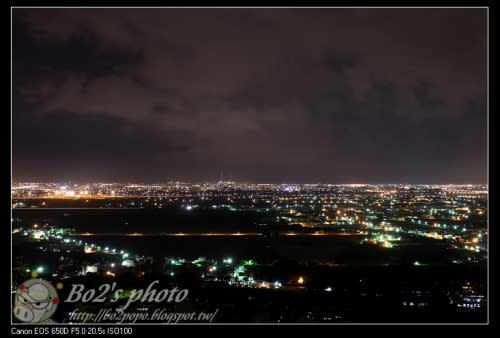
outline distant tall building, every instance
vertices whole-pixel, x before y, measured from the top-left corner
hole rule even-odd
[[[235,183],[232,179],[232,173],[230,172],[229,171],[228,180],[224,180],[224,173],[222,170],[220,174],[220,179],[217,184],[222,185],[234,185]]]

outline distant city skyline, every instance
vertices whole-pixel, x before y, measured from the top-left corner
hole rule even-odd
[[[488,182],[481,183],[471,182],[461,182],[457,183],[451,182],[418,182],[414,183],[408,182],[341,182],[315,181],[304,182],[288,181],[266,181],[244,180],[233,179],[220,181],[216,179],[196,180],[168,179],[152,181],[144,180],[80,180],[76,179],[70,180],[18,180],[12,179],[11,184],[27,184],[31,183],[36,184],[75,184],[79,185],[90,184],[140,184],[149,185],[175,183],[173,182],[192,184],[212,184],[220,182],[232,182],[238,184],[264,184],[303,185],[314,184],[337,185],[416,185],[414,186],[423,185],[476,185],[488,185]]]
[[[437,183],[358,183],[350,182],[346,183],[312,182],[299,183],[295,182],[262,182],[240,181],[197,181],[168,180],[166,181],[148,182],[140,181],[90,181],[86,182],[68,181],[53,181],[49,182],[35,181],[12,181],[12,189],[16,186],[33,184],[34,185],[61,185],[76,186],[97,185],[101,184],[106,185],[155,186],[167,186],[173,184],[198,185],[210,185],[231,184],[235,186],[235,187],[260,185],[281,186],[309,186],[307,185],[355,187],[372,186],[400,186],[419,187],[431,186],[442,187],[446,186],[467,187],[488,187],[488,183],[445,183],[443,184]]]
[[[221,171],[230,172],[234,181],[251,183],[338,184],[487,184],[487,8],[411,8],[249,9],[102,9],[12,8],[12,182],[122,182],[155,183],[175,180],[194,183],[217,182]]]

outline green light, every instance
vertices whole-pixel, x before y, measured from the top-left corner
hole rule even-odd
[[[415,261],[414,264],[416,266],[420,266],[420,263],[417,261]]]
[[[35,270],[39,273],[42,273],[44,270],[45,269],[41,266],[40,266]]]
[[[199,257],[199,258],[193,261],[193,262],[191,263],[198,264],[206,260],[205,257]]]

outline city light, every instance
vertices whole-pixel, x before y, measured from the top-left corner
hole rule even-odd
[[[157,274],[157,267],[168,264],[161,272],[173,278],[180,268],[196,269],[203,283],[236,288],[262,288],[277,293],[281,290],[304,289],[305,284],[313,290],[319,285],[328,285],[318,288],[326,294],[335,291],[330,279],[315,277],[308,283],[306,276],[314,272],[314,266],[298,260],[294,263],[303,275],[290,278],[295,273],[273,268],[282,261],[271,262],[240,255],[238,245],[229,247],[225,255],[209,255],[205,257],[176,255],[155,257],[145,254],[139,245],[136,253],[128,250],[129,237],[139,233],[144,241],[153,236],[157,238],[197,237],[246,237],[250,242],[263,239],[266,247],[273,247],[277,238],[283,248],[274,247],[285,255],[296,247],[312,254],[311,261],[327,271],[341,264],[350,269],[350,257],[345,258],[334,252],[324,251],[330,241],[338,241],[339,252],[347,252],[341,241],[349,241],[351,249],[369,254],[377,266],[399,268],[398,254],[408,252],[417,245],[423,250],[414,252],[411,265],[400,269],[420,269],[420,267],[438,265],[427,258],[426,249],[436,245],[448,249],[449,255],[443,259],[456,266],[467,264],[483,264],[487,257],[488,232],[483,218],[478,217],[472,227],[463,215],[466,211],[465,205],[470,205],[472,210],[485,207],[485,198],[464,197],[463,187],[445,188],[438,186],[411,186],[410,194],[406,189],[399,200],[398,193],[388,193],[405,187],[366,186],[358,191],[346,190],[345,186],[327,185],[299,186],[291,191],[280,189],[280,185],[233,185],[228,199],[224,190],[213,191],[213,186],[192,185],[186,184],[183,189],[170,187],[157,196],[129,196],[139,209],[170,204],[172,212],[198,207],[200,212],[229,213],[240,212],[257,216],[251,228],[207,228],[192,230],[187,226],[157,233],[151,232],[146,227],[140,230],[131,228],[135,221],[124,231],[106,233],[107,236],[126,236],[115,242],[122,247],[111,247],[98,243],[86,243],[74,236],[88,236],[96,241],[102,241],[99,230],[73,229],[70,217],[67,226],[54,226],[47,221],[23,224],[13,216],[12,238],[26,238],[35,240],[37,251],[56,253],[58,267],[53,276],[58,278],[81,277],[104,270],[103,276],[132,273],[139,277]],[[130,208],[132,202],[106,198],[92,201],[99,208]],[[427,300],[409,300],[402,294],[400,304],[422,308],[430,306]],[[363,281],[353,293],[362,297],[372,295],[369,287],[374,281]],[[47,270],[48,262],[44,262],[45,267],[21,270],[34,276]],[[465,299],[455,299],[453,304],[462,304],[461,309],[473,309]],[[128,192],[123,186],[115,185],[117,195],[125,197]],[[389,257],[384,248],[398,247]],[[120,222],[128,224],[129,219],[121,218]],[[221,206],[217,211],[213,210],[212,205]],[[137,194],[138,187],[133,187],[133,194]],[[104,197],[111,194],[103,189]],[[88,194],[91,199],[99,193]],[[457,214],[450,213],[450,205]],[[145,185],[139,189],[152,189]],[[474,186],[469,191],[481,189]],[[461,220],[451,219],[460,215]],[[28,208],[32,205],[24,199]],[[335,317],[328,313],[325,318]],[[38,200],[35,207],[41,207]],[[164,189],[159,185],[154,189]],[[203,200],[203,204],[193,204]],[[422,290],[412,290],[420,294]],[[268,211],[274,214],[269,218]],[[121,259],[117,262],[117,253]]]

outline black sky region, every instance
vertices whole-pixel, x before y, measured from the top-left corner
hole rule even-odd
[[[485,183],[487,150],[487,14],[486,9],[214,9],[33,9],[13,8],[13,98],[12,115],[13,181],[111,181],[164,182],[169,180],[216,181],[223,170],[238,181],[313,183]]]

